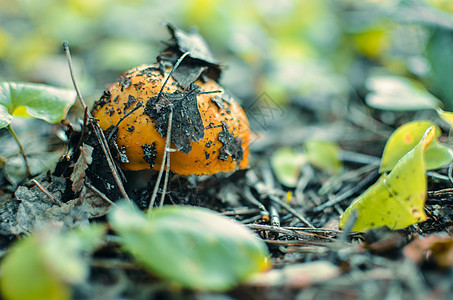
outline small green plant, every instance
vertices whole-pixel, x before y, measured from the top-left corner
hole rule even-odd
[[[184,206],[165,206],[158,210],[153,210],[150,215],[146,215],[128,202],[122,202],[115,206],[109,214],[109,221],[111,226],[122,239],[122,246],[139,262],[155,274],[169,281],[194,290],[225,291],[248,279],[253,275],[270,268],[270,261],[267,247],[263,241],[244,226],[215,212],[204,208]]]
[[[50,123],[56,123],[64,119],[69,109],[73,104],[76,98],[75,91],[42,84],[15,82],[0,82],[0,129],[6,127],[14,138],[18,145],[26,166],[27,174],[32,175],[29,163],[23,146],[13,128],[11,124],[14,117],[36,118],[44,120]]]

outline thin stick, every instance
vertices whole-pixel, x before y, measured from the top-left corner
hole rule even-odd
[[[115,132],[116,128],[117,130],[119,126],[122,121],[134,112],[139,108],[143,106],[143,103],[140,101],[139,101],[136,106],[121,118],[114,127],[113,129],[107,138],[107,141],[110,141],[112,137]]]
[[[170,155],[168,152],[170,151],[171,131],[172,123],[173,111],[173,107],[170,111],[167,132],[167,136],[165,148],[165,153],[167,153],[166,158],[166,172],[164,180],[162,193],[160,202],[159,207],[162,207],[163,205],[169,178],[170,168]]]
[[[270,216],[270,222],[271,226],[274,226],[279,227],[280,225],[280,218],[277,206],[275,203],[272,203],[270,206],[269,210]]]
[[[62,205],[62,203],[58,200],[43,186],[37,181],[34,179],[32,179],[31,182],[32,182],[48,197],[51,201],[55,203],[59,206],[61,207]]]
[[[162,177],[166,163],[167,157],[167,147],[169,148],[170,143],[170,139],[168,138],[171,134],[171,129],[173,113],[173,109],[171,109],[169,115],[169,119],[167,129],[166,141],[162,161],[157,180],[156,181],[152,196],[151,197],[148,212],[150,214],[153,208],[155,201]],[[161,202],[163,201],[162,199]]]
[[[279,199],[274,195],[269,194],[268,196],[271,201],[276,203],[283,207],[285,209],[295,217],[305,224],[311,228],[315,228],[312,224],[301,215],[294,209],[288,205],[284,202]]]
[[[116,204],[110,200],[107,196],[92,185],[89,182],[85,181],[85,185],[91,190],[95,193],[102,199],[111,205],[116,206]]]
[[[115,165],[109,149],[107,143],[104,133],[97,122],[90,122],[92,125],[97,137],[101,147],[106,157],[106,160],[110,168],[115,181],[124,199],[131,201],[126,192],[121,179],[119,175]]]
[[[72,60],[69,48],[69,44],[66,40],[64,43],[63,41],[63,48],[67,57],[70,71],[71,78],[79,100],[84,109],[84,111],[87,107],[87,106],[82,96],[74,75],[73,68]],[[90,116],[91,118],[91,113]]]
[[[377,174],[376,173],[378,172],[370,172],[365,178],[360,181],[353,187],[342,194],[324,203],[323,204],[313,208],[312,211],[315,212],[320,212],[326,208],[332,206],[341,202],[342,201],[347,199],[365,187],[370,184],[370,182],[374,180]]]
[[[88,118],[83,121],[88,119],[92,120],[91,124],[94,130],[104,154],[105,154],[106,160],[111,171],[115,181],[124,199],[131,201],[126,192],[124,186],[120,177],[107,143],[105,136],[102,130],[97,122],[93,117],[88,109],[79,89],[74,74],[72,65],[72,61],[70,53],[69,46],[68,42],[63,42],[63,48],[66,54],[70,71],[70,75],[75,89],[77,94],[78,98],[87,114]],[[83,124],[86,126],[86,123]]]
[[[185,52],[178,60],[175,64],[167,77],[164,82],[157,96],[157,100],[159,100],[161,95],[163,92],[164,88],[168,81],[171,76],[176,68],[178,67],[186,56],[190,54],[190,52]]]
[[[171,132],[173,113],[173,107],[171,107],[169,115],[169,119],[167,127],[167,132],[164,152],[161,165],[154,189],[151,197],[150,202],[148,209],[148,214],[151,214],[155,201],[162,177],[165,165],[168,165],[167,170],[167,177],[169,170],[169,161],[167,164],[167,152],[170,147],[171,139]],[[165,86],[176,68],[180,65],[183,60],[190,52],[185,52],[178,60],[175,64],[167,77],[164,82],[157,96],[158,101],[163,92]],[[162,197],[164,197],[166,190],[166,186],[164,186],[163,189],[164,192]],[[160,207],[163,203],[164,198],[161,198]],[[168,177],[167,182],[168,184]]]
[[[18,137],[12,127],[10,123],[8,126],[7,125],[9,131],[13,137],[16,141],[16,142],[19,147],[20,153],[22,156],[25,163],[27,175],[29,177],[33,176],[32,175],[30,165],[28,159],[26,155],[23,147]]]

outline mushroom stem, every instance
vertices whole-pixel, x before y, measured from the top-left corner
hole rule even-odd
[[[168,117],[169,117],[167,129],[166,140],[162,161],[157,180],[156,181],[152,196],[151,197],[148,211],[149,215],[152,211],[155,201],[162,176],[164,171],[164,168],[167,164],[166,177],[164,183],[160,204],[162,207],[165,196],[166,190],[166,186],[168,182],[168,177],[170,166],[170,162],[168,152],[169,147],[170,149],[171,136],[171,132],[173,113],[173,108],[171,108]]]

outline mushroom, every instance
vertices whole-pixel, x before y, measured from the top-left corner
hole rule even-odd
[[[230,172],[248,167],[248,148],[250,133],[248,120],[243,110],[228,92],[211,79],[201,77],[184,89],[171,75],[160,94],[163,84],[170,71],[157,65],[144,65],[127,71],[117,82],[109,86],[92,110],[93,117],[97,118],[101,127],[116,144],[121,167],[127,170],[160,169],[165,146],[169,115],[172,116],[171,135],[171,148],[176,150],[170,153],[170,170],[181,175],[206,175],[221,172]]]

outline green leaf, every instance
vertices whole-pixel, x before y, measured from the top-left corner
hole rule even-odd
[[[451,83],[451,79],[453,75],[453,54],[451,50],[451,46],[453,42],[453,33],[451,29],[442,29],[438,28],[434,33],[426,47],[426,55],[431,67],[431,71],[429,77],[433,87],[440,95],[446,106],[449,110],[453,110],[453,86]],[[450,21],[452,20],[451,14],[449,17]]]
[[[54,276],[61,279],[66,283],[72,284],[81,283],[87,278],[89,269],[86,254],[91,252],[99,246],[105,233],[105,228],[101,225],[92,225],[88,227],[84,227],[59,235],[50,236],[46,242],[42,246],[43,255],[45,260],[52,263],[48,266]]]
[[[0,278],[1,295],[6,299],[13,300],[39,299],[60,300],[71,299],[71,290],[69,284],[82,283],[87,277],[89,268],[86,255],[98,246],[105,231],[104,227],[95,225],[64,233],[59,233],[50,227],[35,233],[31,236],[15,243],[1,263],[2,276]]]
[[[436,111],[439,117],[449,124],[449,126],[453,128],[453,112],[445,111],[440,108],[437,108]]]
[[[179,206],[166,206],[160,209],[153,211],[150,217],[146,216],[135,207],[123,202],[113,208],[109,216],[110,223],[115,231],[122,237],[124,248],[128,251],[140,262],[156,275],[190,289],[220,291],[228,290],[252,275],[269,267],[269,259],[266,245],[252,232],[240,224],[212,211],[202,208]]]
[[[60,279],[54,276],[47,267],[40,247],[39,240],[35,237],[31,237],[18,242],[11,248],[9,253],[3,260],[1,265],[2,275],[0,279],[0,283],[2,295],[5,299],[12,300],[24,300],[28,299],[45,300],[60,300],[70,299],[71,295],[69,287],[64,284]]]
[[[66,116],[67,112],[75,100],[76,96],[75,91],[41,84],[14,82],[0,82],[0,128],[6,127],[12,120],[13,116],[30,117],[42,119],[50,123],[55,123],[60,121]]]
[[[408,78],[395,76],[373,76],[366,80],[366,85],[370,92],[366,97],[366,101],[369,106],[379,109],[386,110],[402,111],[428,109],[435,109],[441,105],[440,101],[430,93],[419,83]]]
[[[296,187],[300,174],[301,168],[307,161],[306,155],[302,153],[292,150],[294,149],[287,147],[277,149],[272,155],[271,158],[271,165],[275,175],[279,182],[288,187]]]
[[[334,174],[338,173],[342,169],[342,164],[339,159],[339,155],[340,147],[335,143],[326,141],[322,141],[310,140],[305,143],[305,149],[309,162],[313,165],[321,169],[325,170]]]
[[[415,148],[414,148],[402,158],[388,175],[382,175],[380,180],[368,189],[361,195],[353,201],[340,218],[340,228],[345,227],[354,210],[358,212],[358,218],[353,228],[354,231],[364,231],[374,228],[386,226],[392,229],[401,229],[418,222],[426,221],[426,215],[424,211],[424,206],[427,190],[427,181],[425,171],[425,164],[423,156],[425,150],[435,137],[435,127],[430,127]]]
[[[381,173],[390,171],[405,154],[415,147],[429,127],[434,126],[435,138],[438,138],[441,134],[441,129],[431,121],[414,121],[403,125],[396,130],[389,138],[384,149],[380,169]],[[427,170],[437,169],[449,163],[453,160],[453,153],[451,149],[441,144],[435,139],[428,147],[424,153],[425,162]]]

